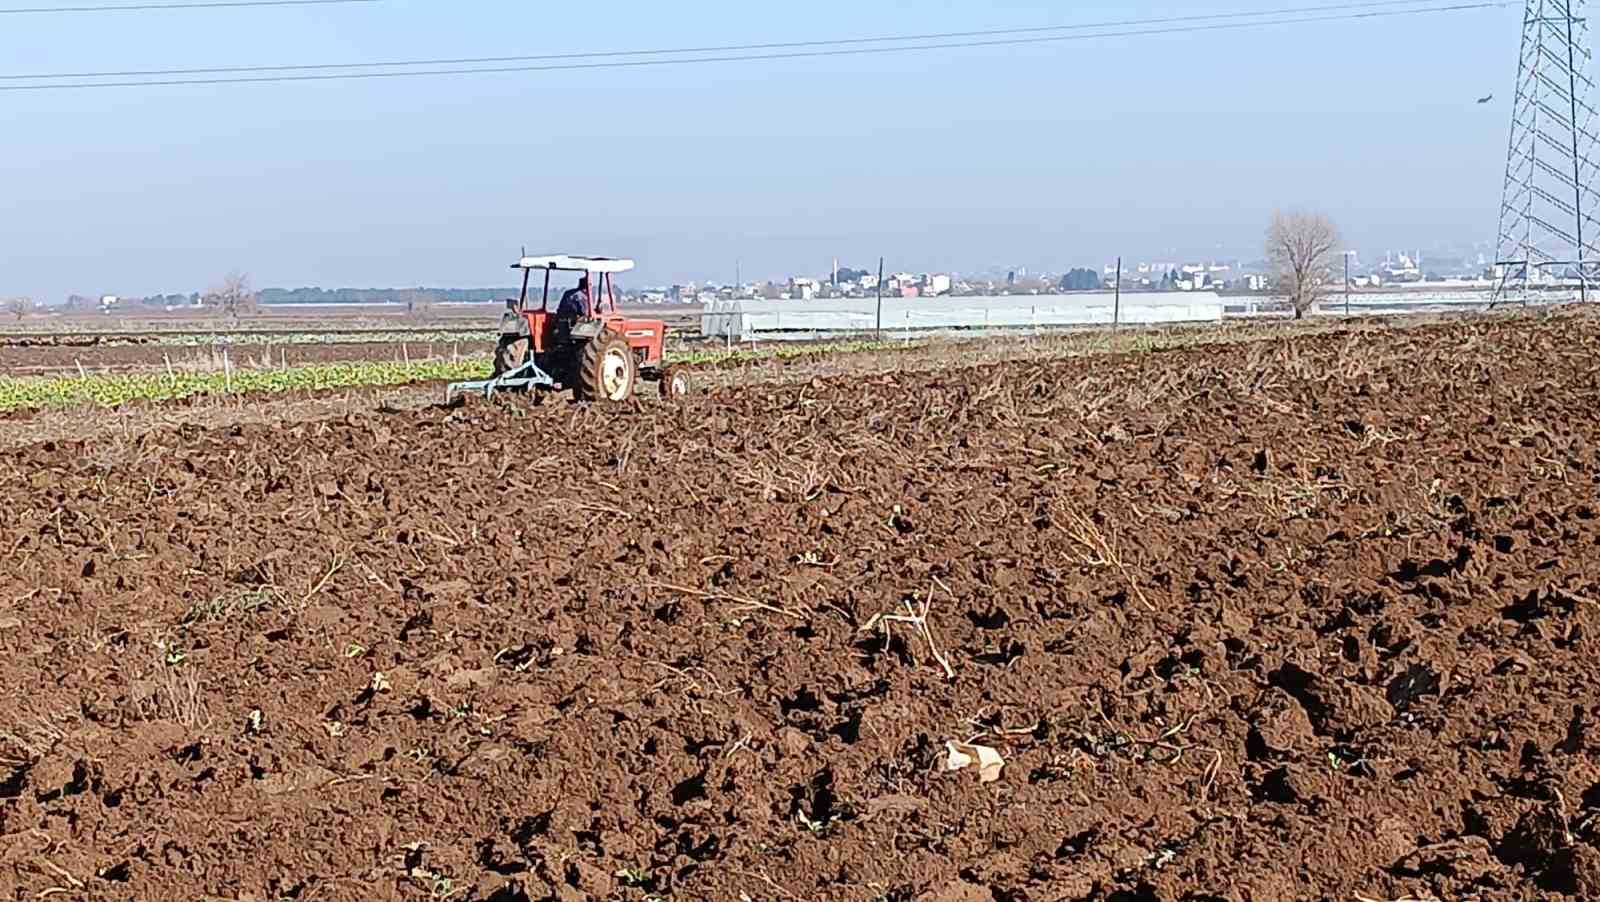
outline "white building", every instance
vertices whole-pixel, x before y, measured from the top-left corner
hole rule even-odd
[[[1397,260],[1391,257],[1380,267],[1380,271],[1386,282],[1401,283],[1421,282],[1424,276],[1418,260],[1405,253],[1400,253]]]

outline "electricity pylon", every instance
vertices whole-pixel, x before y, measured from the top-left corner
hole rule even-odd
[[[1509,295],[1526,300],[1530,291],[1576,283],[1586,299],[1588,283],[1600,275],[1600,221],[1595,218],[1595,196],[1590,186],[1596,173],[1596,111],[1590,103],[1594,84],[1588,73],[1591,56],[1584,0],[1527,0],[1500,218],[1496,266],[1501,280],[1496,300]]]

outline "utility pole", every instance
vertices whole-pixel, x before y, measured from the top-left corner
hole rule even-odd
[[[1120,296],[1122,265],[1122,256],[1117,257],[1115,284],[1114,307],[1114,328],[1120,327]]]
[[[877,301],[876,324],[876,340],[881,341],[882,337],[883,286],[884,270],[884,258],[880,256],[880,263],[878,273],[878,279],[876,289]]]

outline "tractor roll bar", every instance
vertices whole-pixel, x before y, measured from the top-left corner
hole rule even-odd
[[[616,300],[613,273],[629,271],[635,267],[632,260],[564,255],[542,257],[523,257],[511,267],[523,270],[523,281],[518,306],[519,311],[527,311],[531,272],[536,269],[544,270],[544,282],[540,312],[548,312],[551,273],[555,271],[581,272],[587,280],[586,299],[591,312],[597,312],[601,301],[609,301],[610,311],[614,314],[619,308]],[[596,286],[596,276],[600,277],[600,285]]]
[[[600,302],[609,302],[610,311],[614,313],[619,309],[616,299],[613,279],[609,272],[586,272],[585,276],[588,280],[586,299],[590,311],[598,311]],[[531,269],[525,269],[520,297],[517,306],[519,311],[525,311],[528,307],[528,290],[530,286]],[[540,312],[548,312],[548,304],[552,269],[545,269]],[[596,290],[596,276],[598,276],[601,288]]]

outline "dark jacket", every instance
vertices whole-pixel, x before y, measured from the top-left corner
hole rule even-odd
[[[574,320],[588,317],[589,313],[588,299],[585,291],[579,288],[574,288],[564,293],[558,306],[557,318],[561,320]]]

